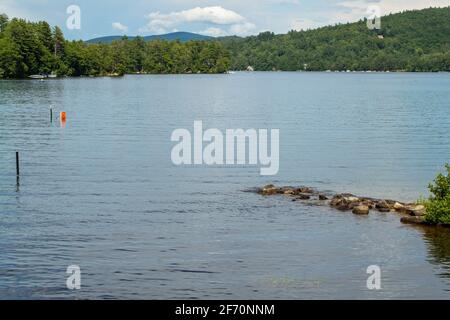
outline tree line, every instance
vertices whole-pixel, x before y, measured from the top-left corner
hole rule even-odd
[[[221,39],[225,46],[230,52],[232,59],[231,68],[235,70],[244,70],[249,66],[261,71],[276,70],[290,71],[301,70],[321,71],[332,70],[343,71],[347,70],[400,71],[450,71],[450,7],[444,8],[431,8],[388,15],[381,18],[381,30],[369,30],[366,19],[355,23],[341,24],[312,30],[300,31],[291,31],[287,34],[277,35],[271,32],[265,32],[258,35],[245,38],[233,37],[228,37]]]
[[[153,73],[162,74],[185,73],[223,73],[229,69],[230,59],[228,52],[219,41],[192,41],[186,42],[157,40],[148,42],[139,37],[130,40],[125,37],[110,44],[87,44],[82,41],[67,41],[59,27],[51,28],[47,22],[29,22],[25,20],[15,18],[10,20],[3,13],[0,17],[0,78],[22,78],[36,74],[55,74],[59,76],[89,76],[122,75],[126,73]]]

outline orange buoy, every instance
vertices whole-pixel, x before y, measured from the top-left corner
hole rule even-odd
[[[62,122],[66,122],[66,112],[60,112],[60,119]]]

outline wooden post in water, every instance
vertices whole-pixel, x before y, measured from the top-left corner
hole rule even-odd
[[[16,151],[16,192],[19,192],[20,180],[20,175],[19,158],[19,153],[20,152]]]
[[[19,153],[20,152],[16,151],[16,171],[17,179],[19,179],[20,174],[19,159]]]
[[[52,108],[50,108],[50,121],[52,124],[53,115]]]

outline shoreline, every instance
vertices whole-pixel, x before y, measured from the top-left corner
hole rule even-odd
[[[361,70],[353,71],[348,71],[344,70],[340,71],[330,70],[332,71],[324,70],[275,70],[277,71],[269,70],[257,70],[253,71],[239,70],[228,70],[230,71],[219,73],[126,73],[121,75],[119,74],[90,75],[70,76],[63,76],[40,78],[32,78],[29,76],[22,78],[0,78],[0,81],[9,80],[29,80],[33,81],[68,79],[93,78],[122,78],[126,76],[152,76],[156,75],[160,76],[181,75],[230,75],[238,73],[252,74],[253,73],[314,73],[337,74],[413,74],[450,74],[450,71],[443,70],[439,71],[409,71],[399,70],[377,71],[365,71]]]
[[[407,203],[390,199],[382,199],[363,196],[359,196],[349,193],[337,193],[333,194],[319,191],[312,187],[302,186],[296,187],[288,186],[276,187],[273,183],[256,189],[256,193],[266,197],[271,196],[283,196],[293,202],[299,202],[307,204],[325,205],[342,212],[351,212],[356,215],[368,215],[373,211],[384,213],[396,213],[401,215],[400,222],[407,224],[422,225],[422,226],[450,228],[450,225],[442,224],[431,224],[426,221],[426,209],[424,205],[417,203]]]

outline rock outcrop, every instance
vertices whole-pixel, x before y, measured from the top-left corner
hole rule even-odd
[[[328,194],[324,192],[320,192],[313,188],[305,186],[297,187],[280,187],[270,184],[258,190],[258,193],[265,196],[282,195],[292,198],[292,201],[298,201],[311,203],[328,205],[343,212],[350,211],[357,215],[368,215],[372,209],[382,213],[395,212],[404,215],[401,219],[402,223],[426,224],[425,220],[426,210],[425,206],[419,204],[409,203],[403,203],[399,201],[388,199],[378,199],[366,197],[360,197],[349,193],[335,194]]]

